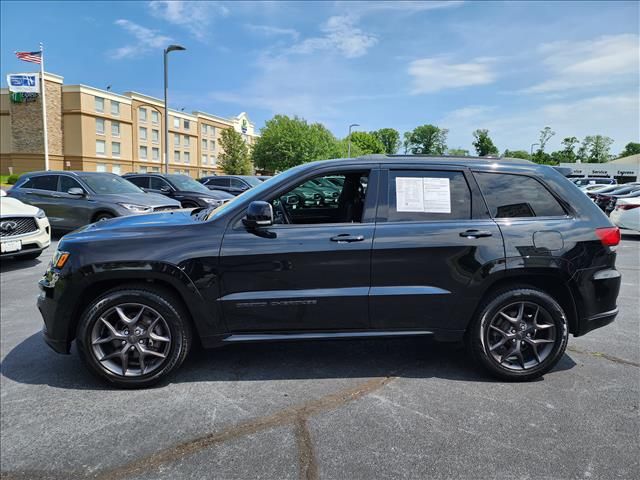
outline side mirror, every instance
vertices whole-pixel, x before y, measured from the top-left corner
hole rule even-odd
[[[171,188],[167,186],[161,186],[160,189],[161,192],[165,194],[171,193]]]
[[[246,217],[243,219],[243,223],[247,229],[254,230],[260,227],[267,227],[273,225],[273,209],[270,203],[263,201],[252,201],[247,210]]]
[[[68,189],[67,193],[70,195],[79,197],[83,197],[85,196],[85,192],[82,188],[76,187],[71,187],[73,188]]]

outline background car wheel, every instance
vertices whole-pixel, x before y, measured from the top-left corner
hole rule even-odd
[[[93,221],[94,223],[97,222],[114,218],[114,215],[106,212],[102,213],[97,214]]]
[[[532,287],[521,286],[498,291],[489,297],[482,305],[477,316],[469,327],[466,337],[467,346],[473,358],[493,375],[503,380],[516,381],[525,381],[538,378],[553,368],[564,354],[568,339],[568,328],[566,316],[560,305],[548,294]]]
[[[165,377],[184,361],[192,343],[192,332],[187,315],[179,301],[168,292],[151,287],[114,289],[95,300],[85,311],[80,319],[77,330],[77,346],[81,357],[92,373],[109,382],[120,387],[137,388],[150,386]]]

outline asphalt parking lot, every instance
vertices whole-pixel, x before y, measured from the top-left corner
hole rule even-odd
[[[628,479],[640,477],[640,235],[625,236],[620,246],[617,265],[623,276],[617,322],[584,337],[570,339],[568,351],[557,367],[538,382],[515,384],[495,382],[476,369],[458,346],[433,344],[424,340],[409,340],[237,345],[192,355],[167,384],[150,390],[132,391],[109,389],[87,373],[74,350],[70,356],[56,355],[40,338],[41,320],[35,304],[37,282],[54,250],[55,244],[37,261],[3,261],[1,268],[1,374],[0,385],[2,478],[46,479],[95,478],[106,479],[234,479],[257,478],[272,479],[469,478]]]

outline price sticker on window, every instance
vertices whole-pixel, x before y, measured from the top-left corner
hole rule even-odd
[[[398,212],[446,213],[451,214],[450,182],[449,178],[418,177],[396,177],[396,208]]]

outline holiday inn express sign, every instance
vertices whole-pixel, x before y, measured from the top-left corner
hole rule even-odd
[[[10,92],[21,93],[39,93],[39,84],[38,80],[39,76],[37,73],[25,73],[23,74],[11,74],[7,75],[7,82]]]

